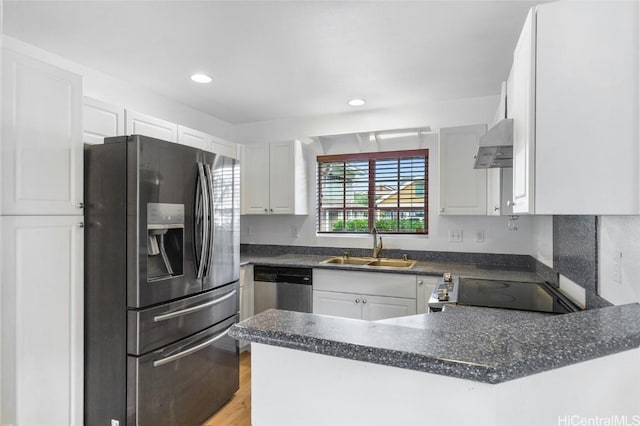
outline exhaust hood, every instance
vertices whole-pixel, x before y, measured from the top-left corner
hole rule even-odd
[[[485,134],[480,137],[478,151],[475,157],[474,169],[496,168],[503,168],[512,167],[513,161],[513,119],[502,119]]]

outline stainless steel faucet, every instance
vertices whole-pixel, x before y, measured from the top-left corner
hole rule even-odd
[[[383,248],[382,239],[381,237],[378,237],[378,232],[375,226],[374,225],[371,232],[373,236],[373,257],[375,258],[379,258]]]

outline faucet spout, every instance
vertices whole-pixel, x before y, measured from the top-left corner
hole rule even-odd
[[[383,248],[382,239],[382,237],[378,237],[378,232],[375,226],[374,225],[371,232],[373,236],[373,257],[378,259]]]

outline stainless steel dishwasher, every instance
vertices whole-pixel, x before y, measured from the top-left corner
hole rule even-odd
[[[254,313],[257,314],[268,309],[274,308],[278,309],[312,313],[312,268],[265,266],[256,265],[254,268]]]

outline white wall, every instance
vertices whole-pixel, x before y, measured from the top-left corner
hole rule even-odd
[[[316,246],[355,247],[371,248],[372,242],[370,235],[354,236],[320,236],[316,234],[316,156],[320,155],[361,151],[356,142],[350,146],[332,144],[323,146],[317,142],[310,142],[312,136],[428,126],[435,130],[441,127],[486,123],[492,119],[499,97],[487,97],[435,103],[383,111],[374,111],[309,118],[288,119],[237,126],[238,143],[263,143],[271,141],[298,139],[309,142],[304,148],[309,184],[309,216],[241,216],[241,242],[246,243]],[[383,236],[384,247],[397,249],[526,254],[530,254],[530,218],[522,217],[517,221],[518,231],[508,231],[506,217],[456,216],[438,216],[438,194],[437,137],[433,135],[411,141],[405,138],[395,143],[387,142],[380,150],[429,148],[429,236]],[[460,243],[448,243],[448,229],[462,229],[464,241]],[[475,233],[480,230],[484,231],[484,242],[475,242]]]
[[[2,45],[35,57],[83,76],[83,85],[84,95],[128,108],[162,119],[189,127],[221,138],[235,143],[235,127],[231,124],[209,115],[163,97],[151,91],[112,77],[97,70],[92,69],[11,37],[2,35]]]
[[[640,302],[640,216],[600,216],[598,256],[600,295],[608,301],[617,305],[627,303]],[[617,275],[614,270],[619,262],[621,282],[616,282],[614,278]]]

